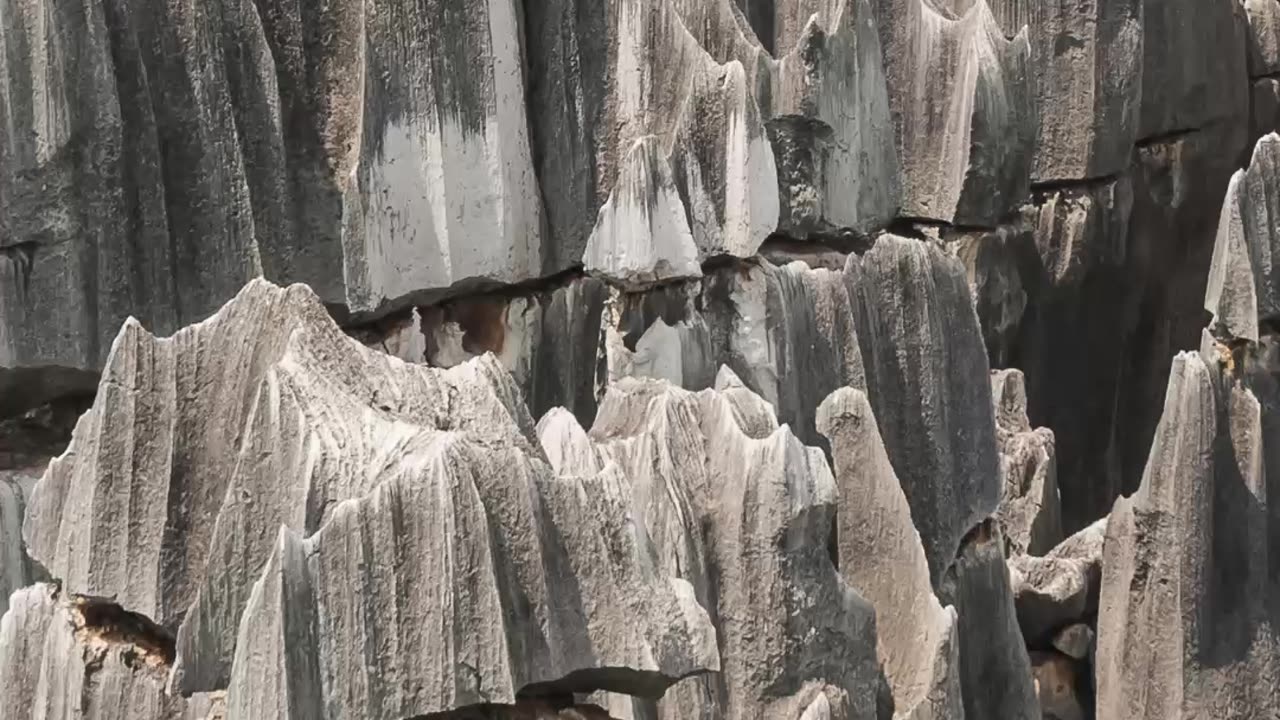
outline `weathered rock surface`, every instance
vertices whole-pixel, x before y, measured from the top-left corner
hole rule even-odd
[[[1247,22],[1243,3],[1205,3],[1198,0],[1143,0],[1142,85],[1139,138],[1149,138],[1203,128],[1220,121],[1240,122],[1246,115],[1248,91]]]
[[[1135,495],[1118,499],[1107,526],[1098,628],[1098,718],[1252,717],[1280,703],[1274,681],[1276,594],[1267,556],[1275,528],[1265,472],[1272,442],[1262,418],[1262,407],[1246,380],[1242,383],[1210,341],[1200,353],[1181,353],[1174,359],[1165,407],[1142,484]]]
[[[1114,175],[1125,169],[1138,134],[1143,84],[1144,0],[1091,0],[1084,3],[1054,0],[1047,2],[996,3],[997,9],[1007,4],[1020,7],[1016,18],[1002,19],[1006,34],[1013,35],[1026,22],[1029,31],[1039,133],[1037,137],[1031,178],[1036,182],[1089,179]]]
[[[1014,555],[1009,558],[1009,571],[1019,626],[1029,645],[1040,647],[1048,646],[1055,632],[1072,624],[1088,620],[1096,613],[1102,572],[1102,554],[1107,520],[1103,518],[1063,541],[1044,556]]]
[[[653,379],[625,379],[611,386],[589,435],[567,412],[553,411],[539,422],[540,439],[553,465],[561,473],[611,467],[632,480],[633,505],[654,543],[658,568],[689,581],[716,623],[722,661],[720,674],[687,680],[671,689],[656,708],[658,718],[876,718],[876,622],[871,606],[839,576],[826,551],[836,511],[837,488],[820,449],[803,447],[786,426],[779,426],[772,408],[725,368],[718,374],[715,389],[692,393]],[[650,717],[630,699],[623,703],[637,717]]]
[[[1248,74],[1253,78],[1280,73],[1280,4],[1272,0],[1246,0],[1242,4],[1247,18],[1248,60]]]
[[[939,595],[942,601],[954,607],[958,618],[959,666],[965,718],[1008,718],[1012,720],[1036,720],[1040,714],[1030,663],[1015,611],[999,524],[989,519],[972,530],[962,543],[958,556],[942,581]]]
[[[877,608],[877,648],[893,698],[894,719],[959,718],[966,716],[961,691],[961,647],[955,607],[943,607],[933,589],[930,568],[920,531],[912,523],[912,510],[887,453],[870,403],[863,392],[846,388],[831,394],[818,410],[818,429],[830,440],[840,503],[837,538],[840,572]]]
[[[1026,413],[1026,392],[1023,374],[1017,370],[996,370],[991,373],[992,391],[1004,489],[1003,496],[996,515],[1009,554],[1045,555],[1062,539],[1062,530],[1053,432],[1045,428],[1032,429]]]
[[[22,537],[22,525],[27,499],[40,475],[21,471],[0,471],[0,616],[7,608],[10,594],[36,580],[36,572],[26,552]]]
[[[1274,257],[1280,249],[1280,137],[1272,132],[1257,142],[1248,167],[1235,173],[1231,179],[1223,205],[1205,297],[1205,309],[1212,313],[1216,331],[1230,337],[1257,342],[1260,336],[1259,325],[1273,325],[1280,313],[1280,279],[1273,277],[1276,272]]]
[[[308,289],[254,282],[209,321],[157,340],[133,323],[125,326],[115,345],[95,406],[80,420],[69,447],[38,484],[26,519],[31,551],[72,594],[106,597],[178,634],[172,685],[184,693],[228,687],[228,717],[256,717],[304,701],[370,717],[419,715],[482,702],[511,703],[522,688],[560,681],[614,684],[652,695],[684,675],[717,667],[714,630],[687,583],[652,575],[645,560],[652,551],[627,529],[625,479],[612,472],[559,482],[536,449],[531,423],[512,381],[491,356],[448,371],[414,366],[365,348],[343,335]],[[426,653],[421,627],[455,628],[459,638],[445,655]],[[347,632],[367,632],[394,642],[375,656],[353,655]],[[416,585],[439,593],[396,612],[382,603]],[[565,582],[598,589],[575,605],[549,599]],[[272,673],[233,665],[233,657],[248,662],[276,656]],[[478,685],[458,669],[466,665],[485,679]],[[299,657],[325,661],[294,667]],[[599,621],[588,633],[584,617]]]
[[[4,688],[6,701],[0,709],[0,718],[7,720],[34,720],[40,718],[83,718],[87,720],[124,720],[128,718],[150,718],[170,720],[201,720],[217,718],[218,699],[205,695],[188,700],[165,695],[165,674],[173,652],[170,642],[143,619],[120,612],[119,608],[100,600],[65,595],[54,585],[37,584],[14,593],[10,610],[0,621],[0,688]]]
[[[890,99],[903,171],[903,216],[991,228],[1027,196],[1035,148],[1036,126],[1034,78],[1028,34],[1021,32],[1011,40],[1006,38],[985,0],[962,3],[962,9],[923,0],[877,0],[876,11]]]
[[[885,234],[862,258],[853,282],[858,313],[857,332],[863,355],[868,393],[887,450],[911,507],[911,517],[921,536],[935,587],[956,554],[963,536],[997,510],[1002,483],[986,357],[963,266],[934,245]]]

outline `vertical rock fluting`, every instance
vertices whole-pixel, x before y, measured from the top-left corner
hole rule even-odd
[[[1263,717],[1276,712],[1276,617],[1268,463],[1280,468],[1279,302],[1272,264],[1280,207],[1280,5],[1273,0],[445,0],[323,3],[0,0],[0,698],[0,718],[596,719],[1086,718],[1097,717]],[[70,439],[23,434],[52,407],[97,392]]]
[[[837,536],[841,571],[877,608],[877,647],[894,700],[894,718],[960,718],[965,715],[961,697],[959,642],[955,608],[942,606],[933,590],[928,560],[920,533],[912,523],[911,509],[884,447],[870,403],[865,394],[853,389],[840,389],[831,395],[818,410],[818,426],[831,444],[841,506]]]
[[[953,13],[951,8],[925,0],[878,0],[876,10],[897,139],[903,170],[903,216],[990,228],[1025,199],[1030,179],[1036,131],[1030,47],[1025,31],[1010,40],[1005,37],[985,0],[978,0]]]
[[[866,371],[868,393],[888,451],[912,509],[912,519],[921,534],[935,588],[955,555],[962,537],[995,511],[1001,496],[1001,477],[986,356],[962,264],[939,249],[922,241],[884,235],[862,258],[855,271],[857,330]]]
[[[1266,219],[1279,183],[1273,161],[1275,138],[1269,135],[1258,142],[1250,165],[1232,178],[1222,210],[1204,304],[1214,317],[1197,352],[1181,353],[1174,359],[1163,412],[1140,488],[1133,496],[1118,499],[1107,523],[1098,629],[1098,717],[1248,717],[1269,711],[1278,701],[1275,687],[1277,592],[1270,552],[1278,525],[1268,467],[1275,467],[1276,392],[1269,261],[1274,224]]]
[[[558,472],[613,466],[631,479],[636,511],[649,528],[658,551],[656,562],[669,573],[688,580],[716,623],[722,660],[720,675],[687,680],[671,689],[656,709],[657,717],[766,718],[778,717],[875,718],[876,704],[875,618],[871,606],[840,577],[826,550],[836,510],[836,486],[820,449],[803,447],[786,426],[779,426],[771,408],[726,369],[719,372],[714,389],[692,394],[655,379],[623,380],[610,388],[589,435],[566,412],[552,412],[538,424],[542,443]],[[619,699],[616,712],[631,712],[634,701]]]

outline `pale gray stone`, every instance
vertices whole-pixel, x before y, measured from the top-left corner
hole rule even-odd
[[[926,550],[917,527],[912,524],[912,510],[882,442],[875,417],[865,393],[847,387],[831,394],[818,409],[818,428],[830,441],[840,501],[837,537],[841,573],[875,606],[877,614],[877,648],[892,695],[894,718],[916,720],[958,720],[966,716],[961,694],[961,648],[955,607],[943,607],[933,589]]]
[[[1275,219],[1280,215],[1280,136],[1271,133],[1257,141],[1248,167],[1232,176],[1222,208],[1205,297],[1205,308],[1214,316],[1215,330],[1228,337],[1255,341],[1259,339],[1259,326],[1272,324],[1280,313],[1280,282],[1276,278],[1273,257],[1280,249],[1280,227]]]
[[[1037,125],[1030,46],[1026,30],[1007,40],[985,0],[968,3],[962,8],[951,8],[925,0],[878,0],[875,7],[903,176],[903,216],[990,228],[1027,197],[1033,160]]]
[[[838,492],[821,450],[803,446],[786,427],[779,426],[770,405],[746,388],[730,370],[722,369],[713,390],[691,393],[653,379],[623,379],[610,388],[589,435],[565,411],[551,413],[538,424],[542,443],[552,464],[563,474],[569,468],[616,467],[632,481],[635,510],[651,533],[660,569],[689,581],[716,621],[722,661],[721,673],[676,684],[656,707],[657,718],[875,718],[878,669],[875,654],[875,622],[872,607],[840,577],[826,552]],[[636,706],[634,717],[653,717],[650,710]]]
[[[165,680],[172,649],[165,636],[154,633],[144,620],[129,616],[107,602],[63,594],[56,585],[37,584],[14,593],[9,611],[0,620],[0,685],[6,702],[0,704],[0,719],[9,720],[212,720],[219,717],[216,698],[207,695],[186,699],[166,695]]]
[[[1032,429],[1028,416],[1025,380],[1020,370],[996,370],[991,373],[992,391],[1004,489],[1003,496],[996,515],[1009,554],[1045,555],[1063,538],[1059,492],[1056,475],[1056,455],[1053,432],[1045,428]]]
[[[1280,4],[1274,0],[1244,0],[1242,4],[1248,21],[1248,71],[1251,78],[1280,73]]]
[[[41,471],[37,469],[33,471],[18,471],[0,470],[0,616],[7,610],[10,594],[36,580],[36,569],[27,554],[22,536],[22,523],[28,499]]]
[[[1230,354],[1207,337],[1200,353],[1181,353],[1174,359],[1163,413],[1142,483],[1136,494],[1118,500],[1108,522],[1104,552],[1097,646],[1097,715],[1100,720],[1119,718],[1243,718],[1264,715],[1280,701],[1274,678],[1274,660],[1277,654],[1274,580],[1266,557],[1276,523],[1264,499],[1270,495],[1265,468],[1272,455],[1274,420],[1263,420],[1263,408]]]
[[[1106,533],[1107,519],[1103,518],[1063,541],[1044,556],[1014,555],[1009,558],[1008,564],[1019,625],[1028,644],[1042,647],[1048,644],[1056,631],[1069,625],[1086,620],[1096,613],[1102,570],[1103,541]]]

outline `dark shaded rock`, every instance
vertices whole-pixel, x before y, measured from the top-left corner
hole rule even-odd
[[[1150,139],[1174,133],[1206,128],[1217,121],[1241,122],[1246,116],[1248,92],[1247,49],[1248,20],[1241,3],[1203,2],[1199,0],[1143,0],[1142,20],[1143,24],[1142,100],[1138,138]]]
[[[962,536],[995,511],[1001,495],[1001,476],[986,357],[963,266],[934,245],[885,234],[850,274],[858,315],[857,326],[869,395],[889,455],[911,507],[911,515],[923,541],[935,588],[957,552]]]
[[[1002,22],[1006,33],[1013,36],[1025,21],[1029,27],[1039,129],[1031,178],[1038,182],[1106,177],[1117,174],[1127,168],[1134,141],[1138,136],[1143,84],[1143,0],[1092,0],[1083,3],[1066,0],[1030,1],[1011,3],[1022,6],[1014,23]],[[1004,3],[996,2],[997,14]]]
[[[1080,681],[1081,668],[1068,657],[1054,652],[1032,652],[1031,656],[1039,702],[1045,720],[1085,720],[1091,716],[1078,691]]]
[[[965,718],[1007,718],[1011,720],[1038,720],[1040,712],[1026,648],[1019,630],[999,526],[994,520],[988,520],[972,530],[962,543],[958,555],[942,581],[939,596],[941,601],[953,605],[958,616],[959,664]]]

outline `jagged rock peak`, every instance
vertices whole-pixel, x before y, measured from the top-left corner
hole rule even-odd
[[[1277,385],[1266,368],[1240,367],[1207,336],[1201,352],[1181,353],[1174,359],[1164,407],[1141,486],[1135,494],[1118,500],[1107,522],[1097,639],[1097,717],[1101,720],[1128,718],[1243,718],[1265,716],[1280,703],[1280,692],[1274,684],[1278,590],[1267,556],[1278,524],[1267,469],[1277,459]]]
[[[932,243],[885,234],[847,271],[857,307],[857,335],[864,365],[867,391],[887,450],[911,508],[912,518],[921,535],[935,588],[956,554],[962,537],[995,512],[1001,497],[1002,482],[987,358],[965,271],[960,261]]]
[[[1021,371],[1013,369],[991,371],[993,403],[1003,482],[1003,495],[996,515],[1011,554],[1045,555],[1063,536],[1059,491],[1057,483],[1055,440],[1052,431],[1046,428],[1032,429],[1028,418],[1025,379]]]
[[[870,403],[863,392],[846,387],[831,394],[818,409],[818,428],[830,441],[840,504],[837,536],[840,571],[877,609],[877,648],[893,697],[895,720],[925,719],[956,720],[965,717],[961,695],[959,643],[955,608],[943,607],[934,593],[926,551],[912,517],[912,511],[884,447]]]
[[[1221,211],[1205,299],[1205,307],[1214,317],[1214,330],[1228,338],[1258,341],[1262,325],[1268,325],[1280,318],[1280,278],[1275,277],[1276,256],[1280,248],[1280,136],[1273,132],[1258,140],[1247,168],[1236,172],[1231,179]]]
[[[631,479],[635,511],[652,537],[660,571],[688,580],[716,622],[722,661],[720,674],[687,680],[671,688],[654,710],[636,707],[633,699],[615,699],[609,710],[622,717],[797,718],[875,718],[878,667],[875,655],[875,622],[872,608],[839,576],[826,551],[836,510],[836,486],[820,449],[802,446],[786,426],[779,426],[771,406],[751,391],[727,368],[720,369],[713,389],[692,393],[654,379],[622,379],[610,386],[593,427],[587,432],[565,411],[552,411],[539,422],[539,432],[548,456],[562,474],[570,468],[612,467]]]
[[[287,716],[397,718],[442,712],[473,704],[514,702],[518,692],[609,689],[654,697],[679,678],[720,667],[714,628],[687,581],[653,574],[648,532],[633,526],[629,481],[613,468],[559,478],[543,456],[517,388],[491,354],[447,370],[412,365],[367,348],[340,332],[310,289],[254,281],[212,318],[168,338],[155,338],[130,321],[116,339],[94,407],[80,419],[67,452],[53,462],[35,489],[25,526],[32,553],[71,594],[110,598],[177,636],[170,689],[181,694],[226,689],[228,718]],[[419,632],[429,626],[454,639],[445,652],[432,650],[439,636]],[[388,640],[371,656],[362,651],[365,633]],[[415,586],[414,603],[390,602]],[[580,590],[574,603],[560,594],[568,584]],[[256,663],[271,657],[269,672]]]

